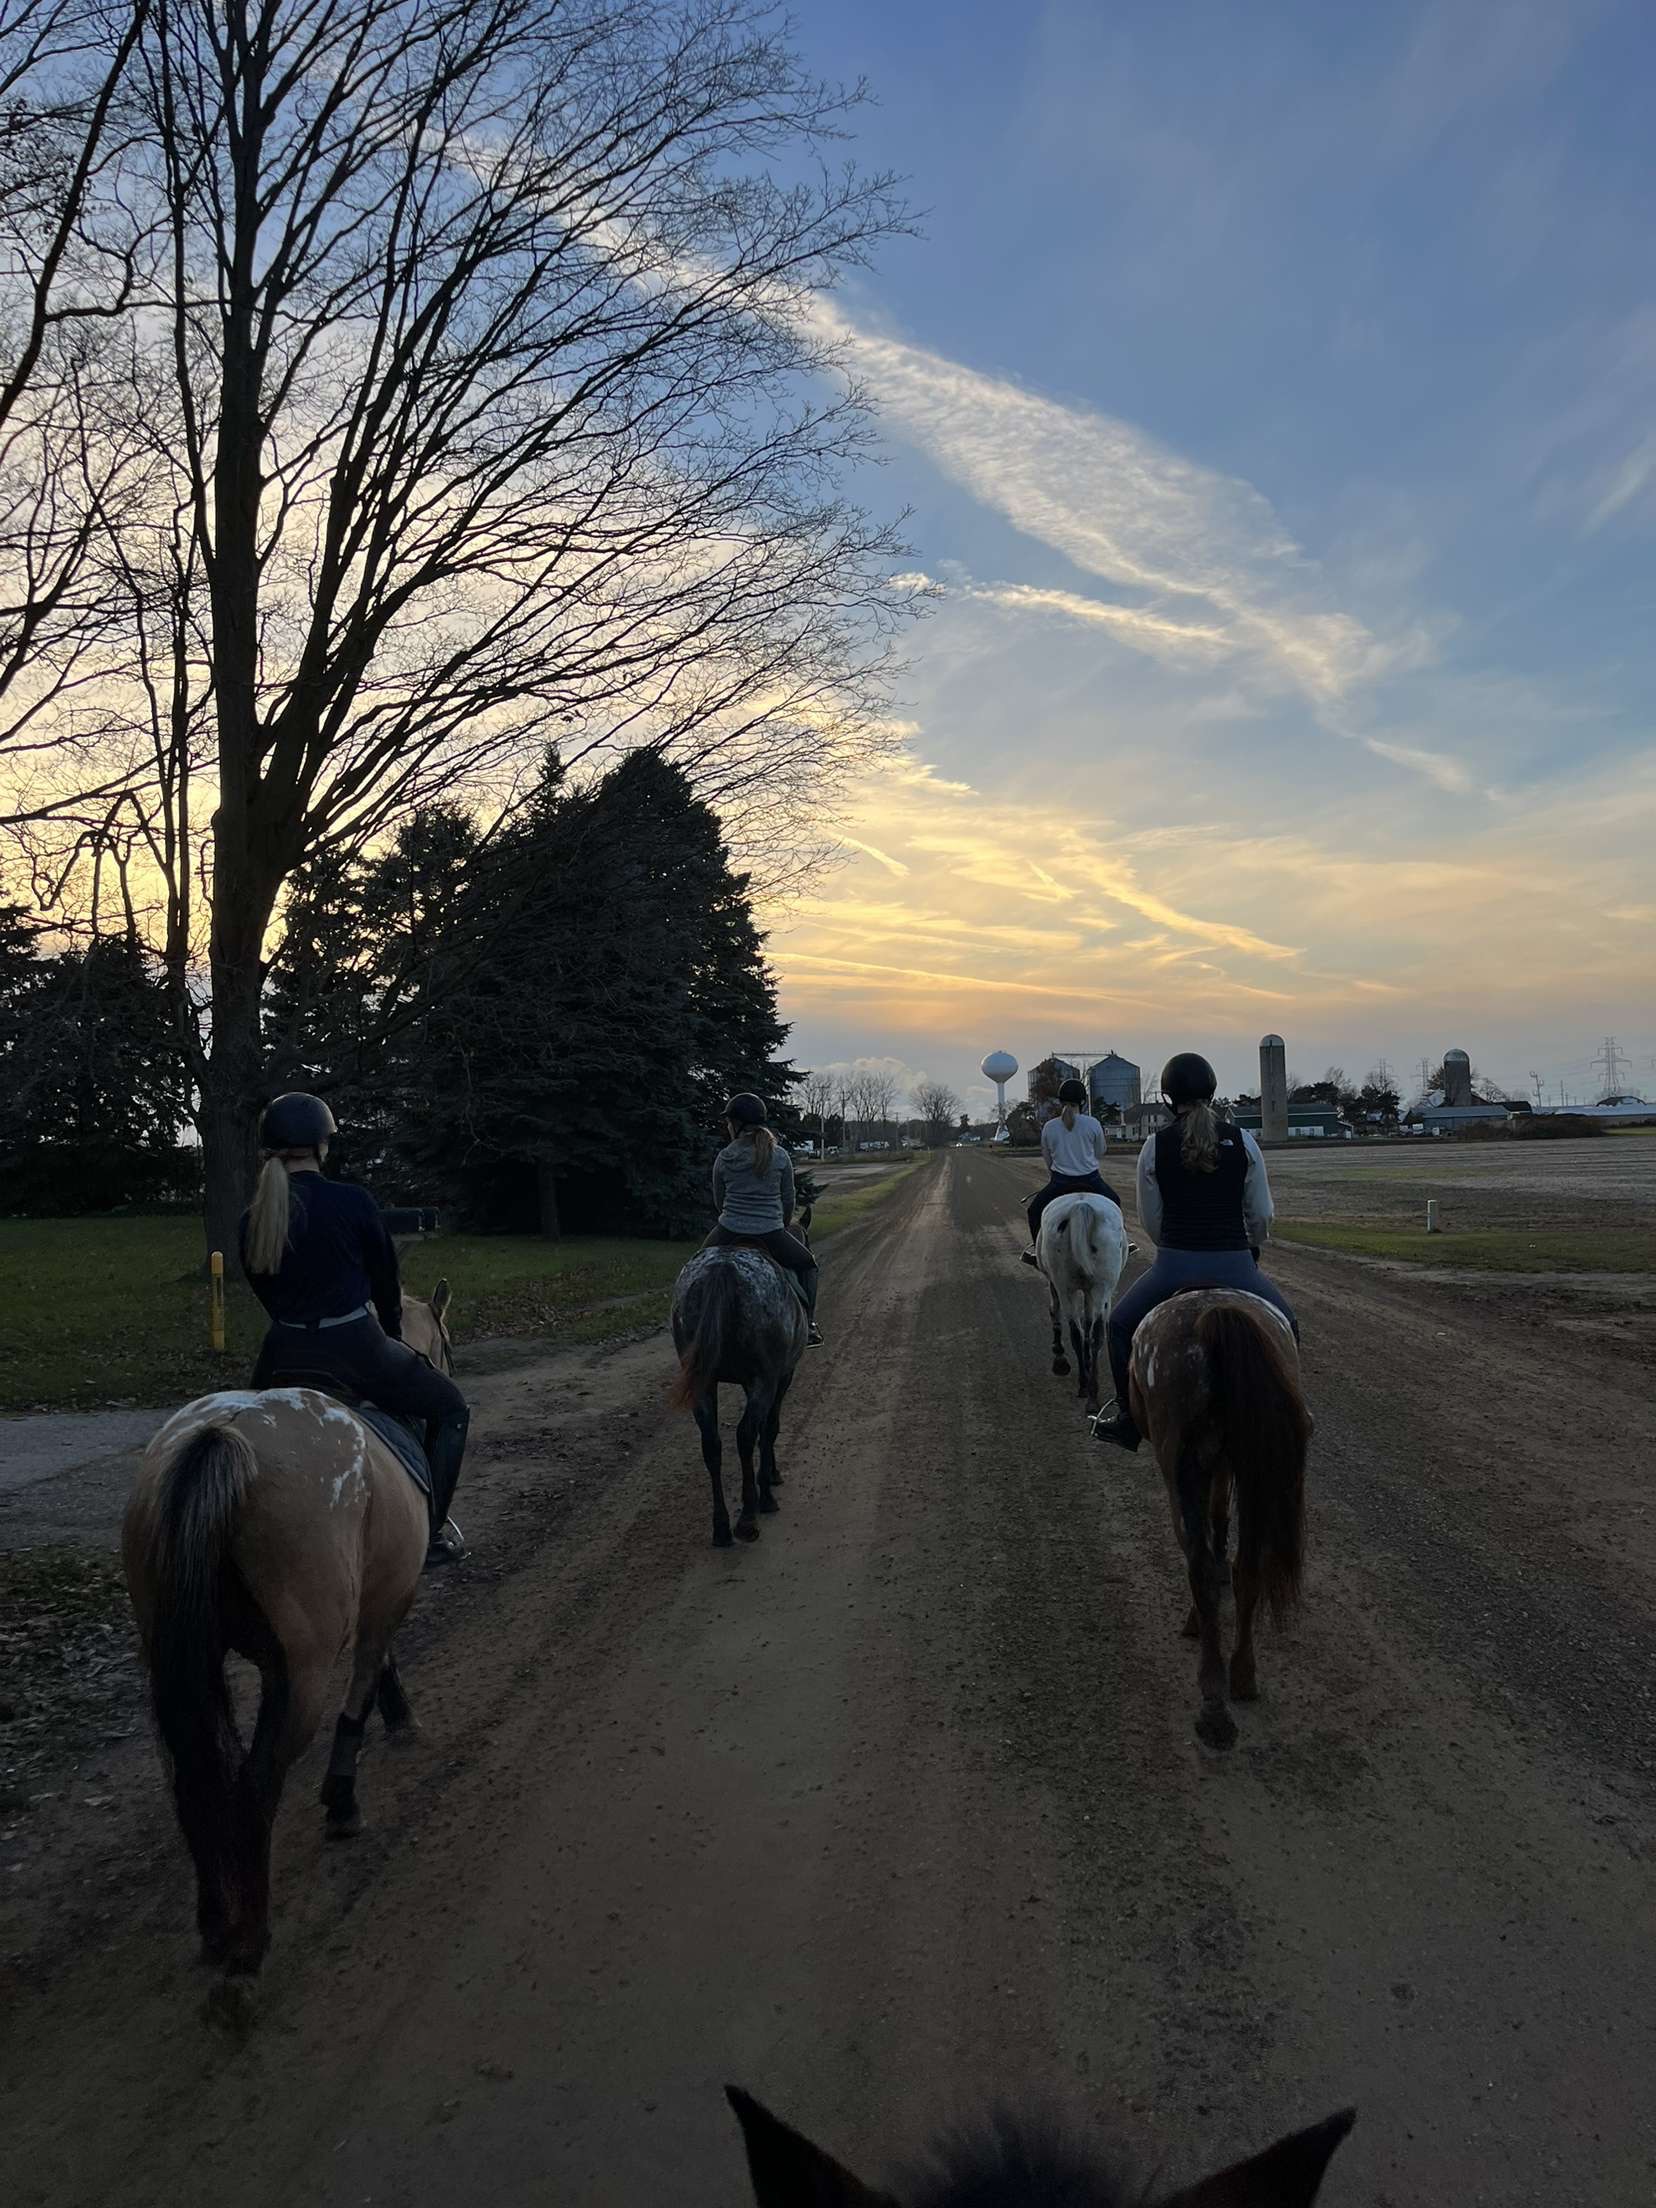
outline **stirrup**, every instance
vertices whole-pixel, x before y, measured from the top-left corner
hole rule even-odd
[[[429,1570],[463,1560],[469,1553],[461,1530],[452,1517],[445,1517],[442,1526],[433,1533],[429,1542],[423,1569]]]

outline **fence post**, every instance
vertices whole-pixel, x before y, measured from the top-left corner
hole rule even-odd
[[[1431,1233],[1436,1233],[1440,1231],[1438,1216],[1438,1202],[1434,1199],[1429,1199],[1427,1203],[1427,1211],[1426,1232]]]
[[[211,1348],[218,1353],[224,1352],[226,1346],[225,1319],[224,1259],[222,1251],[214,1250],[210,1257],[210,1316]]]

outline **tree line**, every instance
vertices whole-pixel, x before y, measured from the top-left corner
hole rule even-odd
[[[517,849],[556,745],[567,810],[632,752],[666,762],[727,822],[741,867],[774,877],[810,859],[824,793],[881,746],[891,642],[913,599],[891,585],[901,548],[841,487],[868,438],[867,414],[811,301],[909,222],[890,177],[862,175],[833,155],[863,92],[816,81],[756,0],[167,0],[31,0],[0,19],[0,816],[12,843],[14,890],[153,984],[201,1151],[209,1240],[226,1247],[250,1177],[256,1107],[277,1081],[290,1004],[317,900],[363,882],[404,834],[433,837],[457,792],[482,804],[481,844]],[[433,971],[371,992],[439,1036],[439,977],[473,971],[450,942]],[[334,1037],[343,1055],[311,1069],[322,1086],[367,1076],[357,1039]]]
[[[734,868],[716,815],[679,765],[641,751],[591,787],[573,788],[555,754],[507,829],[488,835],[474,812],[448,803],[421,807],[376,853],[302,868],[290,895],[287,954],[263,999],[263,1059],[280,1087],[326,1084],[343,1134],[330,1166],[371,1183],[385,1202],[439,1204],[454,1221],[479,1229],[689,1234],[708,1218],[707,1164],[730,1092],[763,1094],[783,1135],[798,1129],[797,1072],[780,1054],[786,1038],[744,874]],[[63,1210],[160,1197],[176,1189],[192,1155],[175,1148],[185,1109],[158,976],[138,947],[106,944],[48,958],[18,938],[26,921],[0,910],[0,1073],[20,1073],[5,1129],[12,1209]]]

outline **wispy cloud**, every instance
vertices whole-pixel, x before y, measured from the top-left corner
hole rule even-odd
[[[1315,700],[1339,698],[1389,665],[1393,650],[1353,616],[1331,605],[1318,573],[1253,486],[1180,456],[1129,422],[1086,408],[1060,403],[907,342],[861,328],[835,306],[818,302],[810,311],[872,391],[883,416],[977,499],[1084,571],[1145,598],[1137,605],[1079,599],[1080,617],[1114,625],[1123,638],[1159,652],[1175,649],[1245,654]],[[1008,585],[1008,600],[1061,611],[1066,594]],[[1169,602],[1189,601],[1193,619],[1168,611]]]

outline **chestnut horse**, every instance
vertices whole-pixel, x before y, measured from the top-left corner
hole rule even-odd
[[[1179,1293],[1147,1314],[1134,1334],[1129,1373],[1130,1412],[1152,1446],[1167,1485],[1175,1534],[1185,1555],[1193,1604],[1184,1631],[1200,1641],[1198,1737],[1214,1748],[1229,1749],[1238,1735],[1228,1707],[1220,1631],[1220,1600],[1225,1581],[1231,1501],[1234,1493],[1238,1533],[1235,1567],[1236,1641],[1229,1669],[1229,1698],[1248,1702],[1258,1696],[1252,1627],[1261,1596],[1279,1626],[1298,1601],[1302,1566],[1305,1462],[1313,1421],[1303,1399],[1297,1348],[1287,1319],[1263,1299],[1238,1290],[1198,1289]]]
[[[1144,2189],[1084,2135],[1050,2116],[1032,2119],[1002,2110],[992,2113],[980,2128],[945,2137],[935,2145],[927,2162],[889,2188],[868,2186],[824,2151],[736,2087],[725,2089],[742,2127],[757,2208],[1260,2208],[1311,2208],[1333,2154],[1352,2128],[1356,2111],[1344,2110],[1188,2187]]]
[[[195,1866],[203,1960],[223,1966],[227,1980],[256,1974],[269,1946],[270,1835],[285,1776],[322,1723],[332,1669],[348,1642],[354,1650],[351,1678],[322,1791],[330,1837],[349,1837],[361,1829],[354,1775],[370,1707],[376,1700],[389,1734],[408,1733],[415,1724],[390,1651],[420,1581],[431,1532],[428,1498],[379,1434],[342,1402],[307,1386],[205,1395],[174,1414],[145,1451],[123,1522],[122,1552],[179,1820]],[[449,1370],[448,1285],[440,1282],[429,1304],[404,1297],[402,1334],[410,1349]],[[244,1747],[224,1671],[232,1652],[258,1667],[262,1687],[252,1743]]]

